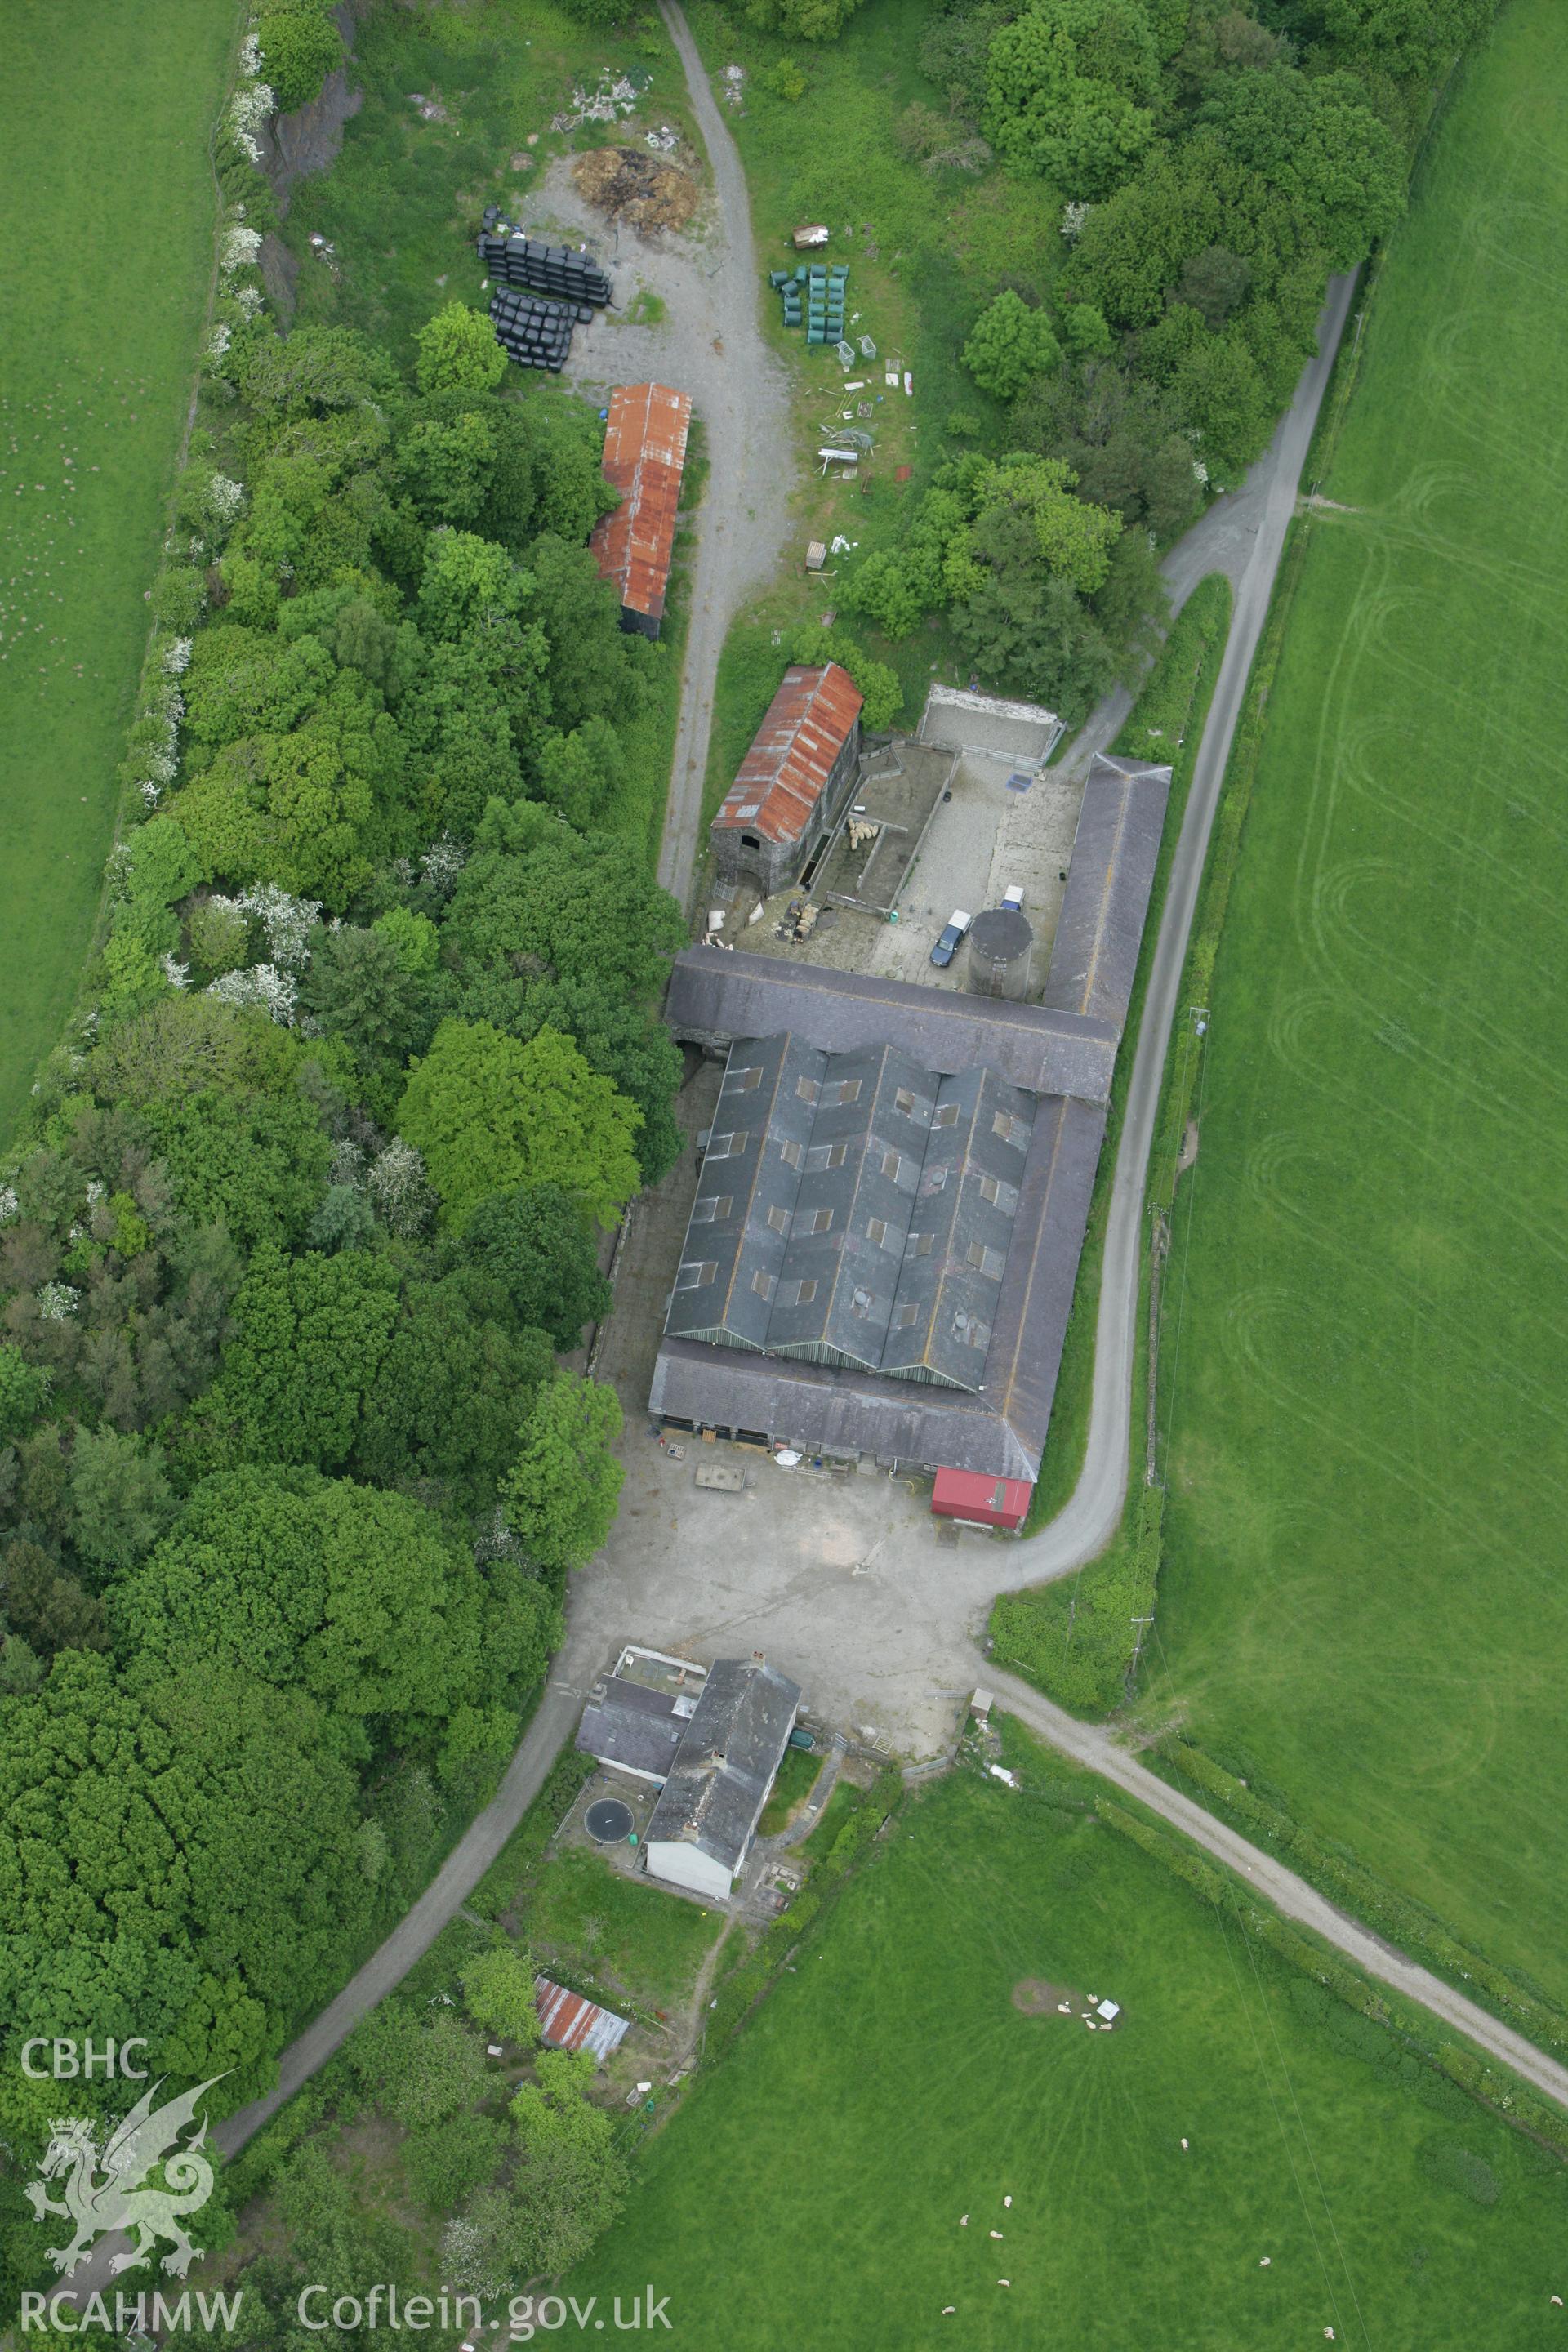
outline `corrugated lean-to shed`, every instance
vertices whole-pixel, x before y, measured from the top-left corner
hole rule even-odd
[[[613,2053],[630,2029],[630,2021],[540,1975],[535,1978],[534,1993],[544,2041],[551,2046],[574,2052],[588,2049],[601,2063]]]
[[[612,395],[602,467],[605,479],[621,493],[620,505],[596,525],[590,542],[602,576],[616,581],[621,594],[623,626],[657,638],[664,614],[691,409],[689,394],[650,383],[617,388]]]

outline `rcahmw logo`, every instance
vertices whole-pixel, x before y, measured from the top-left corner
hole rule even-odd
[[[99,2238],[111,2232],[131,2232],[134,2243],[111,2258],[110,2275],[147,2263],[160,2239],[172,2246],[160,2267],[181,2278],[204,2250],[192,2243],[184,2221],[205,2204],[214,2186],[213,2168],[203,2149],[207,2127],[205,2114],[191,2141],[180,2147],[178,2135],[195,2119],[196,2107],[221,2074],[153,2109],[152,2103],[161,2084],[153,2084],[110,2132],[100,2152],[90,2118],[80,2116],[56,2117],[39,2168],[41,2179],[28,2184],[26,2191],[37,2221],[53,2214],[71,2223],[74,2232],[66,2243],[47,2249],[47,2258],[58,2273],[70,2277]],[[62,2195],[51,2199],[46,2183],[60,2182]],[[161,2186],[145,2185],[154,2170],[161,2172]]]
[[[198,2323],[202,2329],[232,2332],[239,2324],[245,2291],[208,2294],[186,2290],[171,2301],[161,2292],[132,2297],[117,2292],[111,2298],[95,2291],[78,2305],[68,2290],[60,2289],[50,2295],[27,2290],[20,2295],[22,2329],[71,2334],[96,2327],[123,2338],[186,2331],[191,2327],[193,2300]]]

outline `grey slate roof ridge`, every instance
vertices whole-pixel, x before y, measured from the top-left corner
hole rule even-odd
[[[1116,760],[1097,752],[1086,781],[1043,997],[1047,1008],[1106,1019],[1120,1034],[1126,1022],[1159,852],[1172,774],[1169,765]]]
[[[1037,1094],[1071,1094],[1091,1102],[1108,1101],[1119,1028],[1116,1023],[1058,1007],[1025,1004],[704,946],[683,950],[673,961],[664,1018],[675,1034],[736,1040],[793,1030],[801,1042],[829,1051],[848,1051],[887,1041],[941,1076],[957,1076],[979,1062],[989,1062],[1011,1083]]]
[[[711,1667],[645,1832],[645,1847],[662,1843],[689,1843],[731,1871],[738,1865],[760,1815],[801,1701],[801,1686],[763,1660],[720,1659]]]
[[[1034,1227],[1028,1270],[1022,1278],[1011,1257],[1004,1279],[1002,1306],[987,1355],[984,1395],[886,1374],[847,1374],[830,1367],[667,1336],[658,1353],[649,1402],[651,1412],[786,1436],[823,1452],[848,1451],[1033,1481],[1038,1475],[1106,1118],[1103,1108],[1059,1097],[1041,1102],[1021,1189],[1017,1228]]]

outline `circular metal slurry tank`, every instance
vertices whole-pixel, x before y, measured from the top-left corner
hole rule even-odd
[[[989,908],[975,917],[968,936],[967,985],[971,992],[1018,1001],[1026,995],[1029,981],[1034,930],[1026,915],[1016,908]]]

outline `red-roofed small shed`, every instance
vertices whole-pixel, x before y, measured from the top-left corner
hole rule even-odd
[[[628,2021],[556,1983],[541,1974],[535,1978],[534,1991],[543,2041],[550,2046],[575,2053],[587,2048],[600,2063],[610,2056],[630,2029]]]
[[[931,1507],[934,1515],[950,1517],[1016,1533],[1022,1529],[1034,1489],[1030,1482],[944,1468],[936,1472]]]

